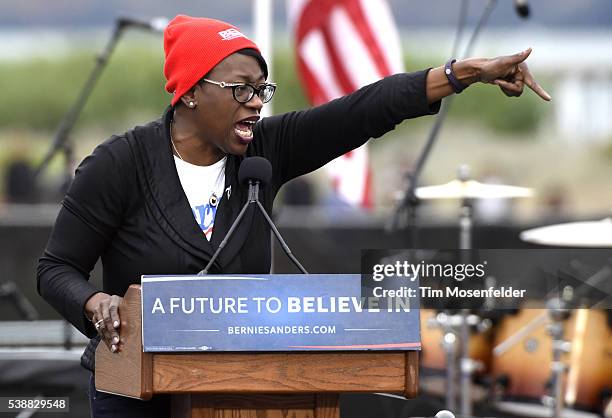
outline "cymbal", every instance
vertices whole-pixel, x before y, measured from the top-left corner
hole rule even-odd
[[[520,198],[533,196],[533,189],[514,186],[482,183],[475,180],[459,181],[461,180],[453,180],[445,184],[417,188],[415,192],[418,198],[427,200],[432,199],[489,199],[512,198]]]
[[[574,247],[612,247],[612,218],[607,218],[600,221],[593,221],[575,222],[553,225],[531,229],[521,232],[520,239],[524,241],[536,244],[555,246]]]

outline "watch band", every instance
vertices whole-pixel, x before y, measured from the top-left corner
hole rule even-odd
[[[456,59],[450,59],[445,65],[444,72],[455,93],[458,94],[462,92],[467,86],[463,85],[457,78],[454,73],[452,68],[452,64],[456,62]]]

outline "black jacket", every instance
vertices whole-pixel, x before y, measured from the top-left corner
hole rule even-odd
[[[88,282],[89,274],[100,256],[103,264],[103,289],[105,293],[123,295],[130,284],[139,283],[142,274],[195,274],[205,267],[246,200],[246,188],[239,185],[237,175],[242,156],[229,155],[225,169],[226,189],[231,186],[231,194],[224,193],[218,208],[211,242],[207,240],[195,220],[179,180],[172,154],[169,133],[172,111],[170,107],[161,119],[111,138],[100,145],[78,167],[70,188],[66,195],[45,251],[38,265],[38,291],[59,313],[90,338],[98,334],[84,315],[84,304],[98,289]],[[394,75],[327,104],[302,111],[292,112],[262,119],[254,126],[254,138],[245,156],[261,155],[271,162],[273,170],[272,182],[259,194],[262,204],[270,214],[274,198],[282,185],[293,178],[317,169],[333,159],[391,130],[402,120],[437,112],[439,103],[430,107],[427,103],[425,88],[427,71]],[[270,233],[263,217],[252,207],[209,273],[268,273],[270,268]],[[94,341],[84,359],[83,364],[91,370]]]

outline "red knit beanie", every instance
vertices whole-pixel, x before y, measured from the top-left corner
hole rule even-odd
[[[165,90],[174,95],[170,104],[175,105],[183,95],[214,67],[225,58],[240,49],[251,48],[260,52],[256,45],[244,35],[234,26],[219,20],[204,18],[196,18],[184,15],[178,15],[169,23],[164,32],[164,43],[165,57],[164,74],[167,80]]]

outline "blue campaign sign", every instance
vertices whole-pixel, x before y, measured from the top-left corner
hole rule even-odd
[[[361,275],[294,275],[142,276],[143,346],[145,352],[204,351],[378,350],[420,350],[420,340],[417,282],[407,284],[402,291],[385,298],[362,297]]]

